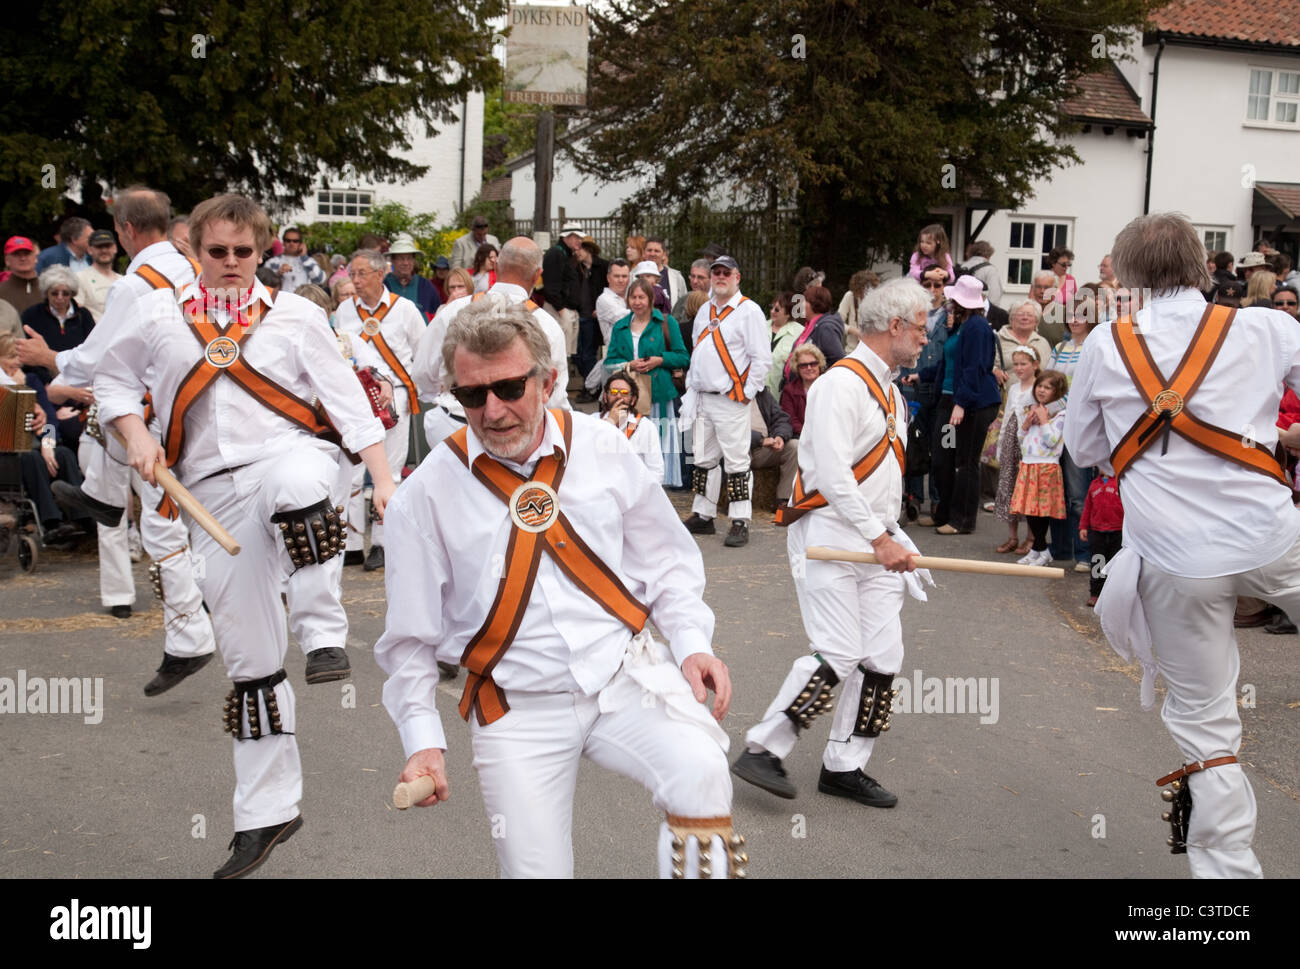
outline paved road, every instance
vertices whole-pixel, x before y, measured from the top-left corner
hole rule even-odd
[[[1137,705],[1137,676],[1106,647],[1085,600],[1086,575],[1051,583],[944,574],[928,605],[908,600],[903,616],[907,653],[903,673],[924,698],[927,677],[978,678],[997,711],[902,713],[878,745],[869,770],[901,798],[895,810],[868,809],[815,792],[827,718],[817,721],[787,761],[801,796],[781,801],[738,781],[733,813],[748,842],[754,877],[1187,877],[1186,859],[1168,855],[1155,779],[1180,761],[1156,714]],[[141,691],[161,653],[160,610],[152,606],[143,564],[136,569],[141,611],[128,621],[113,620],[99,605],[94,556],[50,553],[34,575],[19,574],[11,554],[0,563],[0,675],[103,677],[103,722],[88,725],[80,715],[0,713],[0,877],[207,877],[227,856],[233,771],[219,711],[228,683],[218,662],[159,699],[147,700]],[[348,568],[345,579],[355,677],[344,684],[304,685],[302,654],[292,647],[287,666],[298,697],[306,828],[254,877],[494,876],[494,854],[462,723],[454,715],[456,685],[442,685],[453,799],[430,811],[397,813],[388,798],[403,760],[395,729],[379,702],[383,678],[370,653],[386,613],[382,575]],[[732,668],[737,697],[727,722],[733,758],[805,641],[784,556],[784,534],[761,515],[744,550],[723,549],[721,535],[700,539],[708,572],[706,597],[718,615],[716,650]],[[1295,755],[1300,708],[1296,639],[1245,631],[1242,643],[1242,683],[1254,685],[1254,709],[1245,709],[1244,759],[1259,801],[1258,854],[1269,877],[1300,877],[1300,776]],[[584,763],[574,815],[576,872],[586,877],[640,877],[654,873],[652,842],[661,818],[639,786]],[[925,552],[987,558],[1003,531],[984,515],[977,535],[946,538],[919,529],[915,539]]]

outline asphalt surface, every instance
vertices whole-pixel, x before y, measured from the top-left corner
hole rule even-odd
[[[1089,608],[1085,574],[1050,582],[945,573],[926,604],[909,599],[904,608],[905,676],[924,692],[926,677],[977,677],[997,712],[909,712],[879,741],[868,771],[901,799],[895,810],[872,809],[816,793],[817,775],[829,718],[817,720],[785,763],[800,795],[783,801],[737,780],[733,817],[748,841],[751,877],[1119,877],[1188,878],[1186,858],[1169,855],[1155,780],[1181,760],[1155,712],[1139,709],[1136,668],[1125,667],[1105,643]],[[100,606],[94,554],[45,553],[35,574],[21,574],[11,548],[0,562],[0,677],[103,677],[102,722],[74,714],[0,713],[0,877],[205,878],[227,858],[234,773],[219,711],[229,684],[218,661],[159,698],[146,699],[141,689],[162,656],[161,611],[152,600],[144,563],[136,566],[137,612],[130,620],[115,620]],[[344,571],[354,677],[341,683],[306,686],[302,653],[292,645],[286,666],[298,697],[299,740],[304,768],[303,830],[252,877],[494,877],[493,842],[471,763],[466,727],[454,713],[460,684],[442,684],[439,700],[448,734],[451,800],[433,809],[397,812],[390,801],[404,759],[395,729],[380,702],[383,677],[371,654],[386,617],[382,572]],[[726,722],[733,760],[795,658],[807,648],[784,552],[785,534],[761,514],[746,549],[725,549],[722,534],[699,539],[709,576],[705,596],[717,615],[715,650],[731,668],[737,694]],[[1254,708],[1244,708],[1243,758],[1260,806],[1256,848],[1267,877],[1300,877],[1300,670],[1295,662],[1297,639],[1241,630],[1242,683],[1254,687]],[[653,842],[661,818],[640,786],[584,762],[579,778],[574,821],[575,870],[579,877],[643,877],[655,874]],[[976,535],[948,537],[913,528],[916,543],[927,553],[990,559],[1004,529],[986,514]]]

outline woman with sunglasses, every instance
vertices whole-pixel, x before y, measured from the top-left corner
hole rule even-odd
[[[600,417],[612,424],[622,432],[632,448],[642,459],[655,478],[662,480],[664,473],[664,461],[660,443],[653,422],[638,414],[636,409],[639,393],[633,374],[625,369],[611,375],[606,381],[600,403]]]
[[[788,364],[793,376],[786,383],[782,391],[780,405],[791,421],[794,437],[798,438],[803,430],[808,390],[812,384],[826,370],[827,362],[820,348],[813,344],[805,344],[798,347],[791,353]]]
[[[649,375],[652,394],[648,417],[659,430],[664,467],[662,477],[664,485],[679,488],[682,483],[678,427],[673,405],[679,394],[671,375],[673,369],[689,367],[690,360],[677,325],[668,325],[662,312],[653,308],[654,288],[648,281],[638,278],[629,283],[626,298],[630,313],[614,325],[605,361],[606,366],[615,369],[625,367],[635,374]]]
[[[1048,257],[1048,268],[1056,278],[1056,290],[1055,301],[1066,305],[1070,305],[1077,288],[1077,283],[1074,277],[1069,273],[1074,257],[1072,250],[1063,246],[1059,246],[1052,249]]]
[[[37,280],[44,301],[30,307],[20,315],[23,326],[29,326],[39,334],[51,350],[57,352],[74,348],[85,341],[95,326],[94,319],[88,310],[78,304],[75,298],[79,291],[79,284],[75,274],[68,267],[56,265],[45,270]],[[48,368],[38,367],[32,369],[45,384],[50,384],[54,375]]]

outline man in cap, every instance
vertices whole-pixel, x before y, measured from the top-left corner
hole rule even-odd
[[[117,253],[117,245],[112,232],[105,230],[95,230],[91,236],[89,246],[93,266],[78,273],[80,304],[88,309],[97,323],[102,318],[109,289],[122,277],[113,270],[113,261]]]
[[[1242,278],[1247,282],[1254,273],[1267,269],[1267,261],[1264,253],[1253,251],[1242,256],[1237,265],[1242,272]]]
[[[404,233],[396,236],[388,251],[393,270],[383,280],[388,290],[413,302],[425,316],[426,320],[431,320],[442,301],[432,282],[415,272],[418,258],[422,255],[411,236]]]
[[[738,548],[748,542],[748,521],[752,517],[750,459],[750,402],[763,387],[771,362],[770,329],[758,304],[740,294],[740,269],[733,258],[724,254],[711,262],[712,297],[696,314],[692,342],[694,347],[680,419],[693,428],[695,461],[692,482],[696,495],[685,527],[694,534],[714,534],[714,519],[725,467],[731,526],[724,545]]]
[[[449,260],[444,256],[438,256],[435,261],[431,283],[434,287],[438,295],[440,304],[448,302],[449,298],[446,289],[446,281],[451,268]]]
[[[28,237],[12,236],[6,241],[4,250],[5,266],[9,275],[0,285],[0,299],[9,303],[20,314],[33,305],[42,302],[43,298],[37,282],[37,247]]]
[[[280,278],[278,288],[283,291],[293,293],[300,287],[309,283],[324,287],[326,278],[324,270],[306,252],[301,232],[297,227],[291,226],[284,230],[282,238],[284,249],[284,254],[272,257],[265,262],[265,267],[278,274]]]
[[[476,253],[481,245],[489,243],[500,250],[501,245],[496,237],[488,233],[489,222],[483,215],[478,215],[473,218],[470,231],[454,240],[450,264],[450,268],[460,268],[472,270]]]

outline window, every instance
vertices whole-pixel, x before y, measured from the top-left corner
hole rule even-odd
[[[1269,69],[1251,69],[1250,73],[1246,111],[1246,122],[1272,126],[1300,127],[1300,72],[1276,71]]]
[[[1011,222],[1007,251],[1008,255],[1008,265],[1006,281],[1009,286],[1030,287],[1034,275],[1043,270],[1045,258],[1052,249],[1061,246],[1068,246],[1071,229],[1070,223],[1044,219],[1018,218]]]
[[[317,215],[326,219],[335,218],[359,218],[368,215],[372,205],[373,193],[368,191],[350,190],[320,190],[317,199]]]
[[[1196,228],[1207,252],[1212,254],[1221,251],[1229,250],[1228,240],[1229,236],[1229,231],[1227,227],[1197,225]]]

